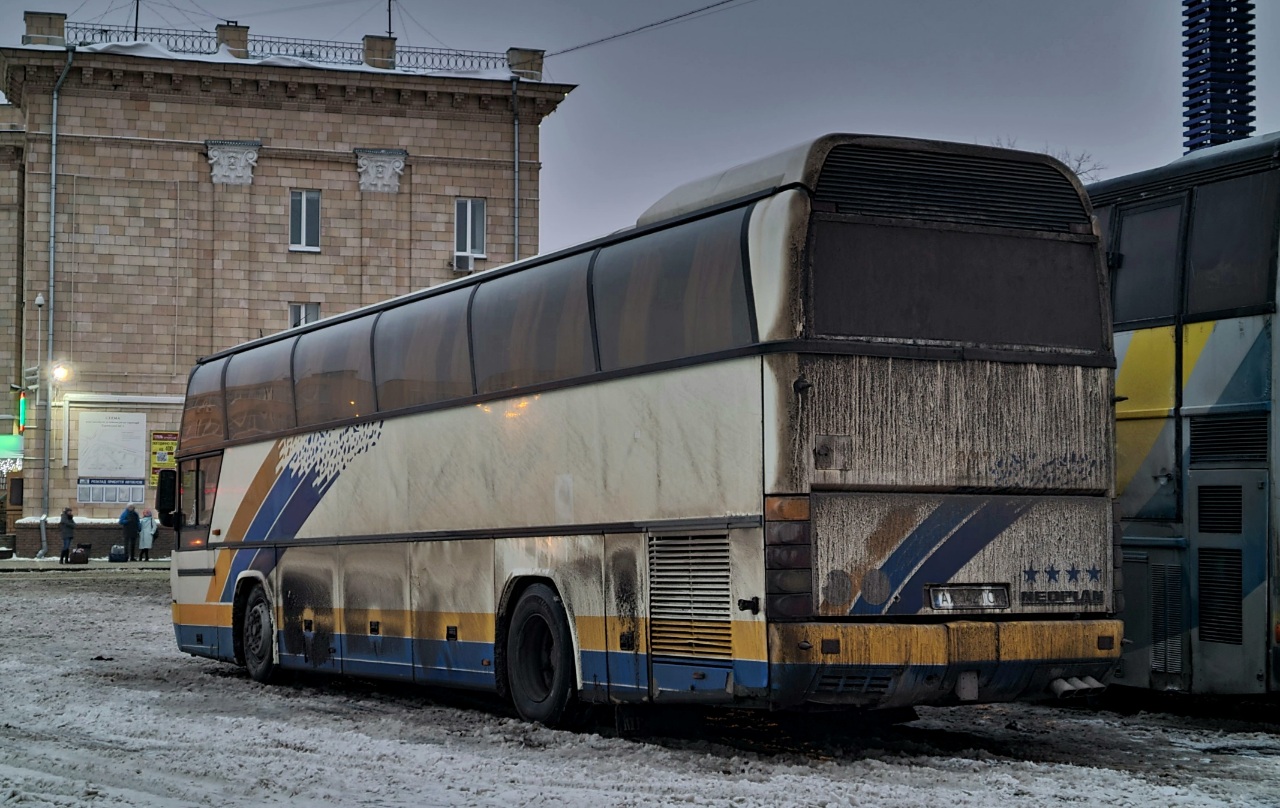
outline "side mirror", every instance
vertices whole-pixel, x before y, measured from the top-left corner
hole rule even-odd
[[[177,471],[173,469],[161,469],[158,474],[158,480],[156,498],[156,509],[160,516],[160,521],[163,526],[171,528],[175,527],[174,523],[173,514],[177,507]]]

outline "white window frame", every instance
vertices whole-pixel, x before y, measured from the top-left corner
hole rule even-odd
[[[288,305],[289,329],[300,327],[320,320],[320,304],[316,302],[290,302]]]
[[[309,252],[320,252],[321,224],[321,191],[317,189],[292,189],[290,193],[289,224],[290,251]],[[314,243],[309,243],[308,220],[314,213]],[[300,212],[301,222],[297,221],[295,214],[295,204]]]
[[[487,259],[487,201],[482,198],[456,198],[455,203],[455,231],[454,264],[455,269],[468,270],[472,268],[474,259]],[[475,226],[478,219],[479,231]]]

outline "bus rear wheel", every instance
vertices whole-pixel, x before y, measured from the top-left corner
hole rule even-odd
[[[253,587],[246,603],[241,629],[242,645],[246,667],[251,677],[256,681],[264,683],[270,682],[276,673],[275,650],[275,633],[273,612],[270,601],[261,585]]]
[[[574,700],[576,677],[572,642],[565,610],[561,600],[554,590],[543,584],[533,584],[522,593],[513,612],[507,638],[507,671],[510,694],[517,712],[526,720],[555,728],[567,723]]]

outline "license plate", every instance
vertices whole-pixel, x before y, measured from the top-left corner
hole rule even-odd
[[[929,587],[931,603],[933,610],[1004,609],[1009,607],[1010,602],[1008,585],[959,585]]]

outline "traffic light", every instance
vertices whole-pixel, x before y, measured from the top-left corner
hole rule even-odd
[[[39,366],[28,367],[23,369],[23,387],[34,392],[39,383],[39,378],[40,370]]]
[[[24,390],[19,393],[17,419],[17,428],[19,435],[25,431],[27,415],[27,392]]]

